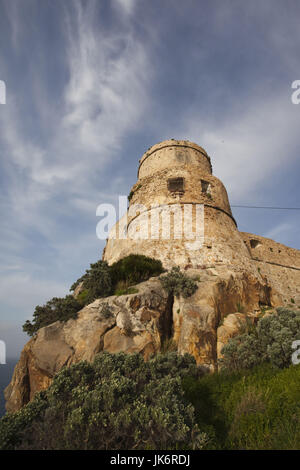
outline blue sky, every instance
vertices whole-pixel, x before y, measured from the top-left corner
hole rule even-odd
[[[214,173],[226,184],[231,204],[270,205],[299,208],[300,107],[291,103],[291,83],[300,78],[299,54],[300,46],[300,5],[297,1],[185,0],[0,0],[0,79],[5,81],[7,89],[6,105],[0,105],[0,186],[1,190],[0,263],[0,338],[7,343],[8,356],[16,355],[27,338],[20,327],[32,314],[35,306],[55,296],[65,296],[70,286],[90,264],[100,258],[104,243],[96,238],[96,206],[101,203],[115,202],[118,195],[127,195],[135,182],[138,160],[148,147],[167,138],[189,139],[203,146],[212,158]],[[300,250],[299,212],[233,209],[239,229],[269,237]]]

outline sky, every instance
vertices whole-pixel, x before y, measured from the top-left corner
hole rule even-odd
[[[22,323],[31,318],[35,307],[56,296],[66,295],[71,284],[94,262],[101,258],[104,242],[96,237],[96,207],[102,203],[116,203],[119,195],[127,195],[136,180],[138,160],[148,147],[167,138],[187,139],[204,147],[212,159],[213,172],[225,184],[232,205],[300,207],[299,173],[300,169],[300,106],[292,103],[292,82],[300,78],[300,31],[299,26],[300,2],[288,0],[253,0],[249,2],[228,0],[99,0],[0,0],[0,79],[6,84],[6,104],[0,104],[0,339],[6,342],[8,357],[16,356],[28,338],[22,331]],[[300,211],[232,208],[240,230],[260,234],[300,250]]]

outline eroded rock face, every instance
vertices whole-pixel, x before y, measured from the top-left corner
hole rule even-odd
[[[153,354],[161,350],[166,341],[171,340],[180,354],[189,353],[193,355],[198,363],[212,370],[216,369],[221,347],[235,334],[239,333],[238,324],[247,315],[253,315],[260,310],[260,304],[275,306],[281,301],[264,280],[255,277],[251,274],[231,272],[220,267],[186,271],[189,276],[199,275],[198,289],[194,295],[188,298],[174,298],[166,293],[157,277],[136,286],[138,293],[129,295],[113,296],[97,300],[80,311],[77,319],[71,319],[65,323],[56,322],[39,330],[36,336],[25,345],[11,381],[5,392],[8,412],[14,412],[31,400],[36,392],[45,389],[50,385],[55,374],[64,366],[69,366],[82,360],[92,361],[96,354],[103,350],[113,353],[123,351],[127,353],[140,352],[146,360]],[[239,306],[243,313],[236,313]]]
[[[109,297],[97,300],[80,311],[77,319],[71,319],[65,323],[59,321],[40,329],[35,337],[26,344],[14,372],[12,380],[5,393],[7,411],[12,412],[18,410],[31,399],[37,391],[47,388],[50,384],[54,376],[61,368],[83,360],[92,361],[96,354],[103,350],[114,352],[125,351],[129,353],[137,352],[143,354],[146,359],[153,353],[159,351],[164,334],[160,326],[160,319],[165,313],[168,306],[168,296],[161,287],[160,283],[156,278],[138,285],[139,294],[135,294]]]

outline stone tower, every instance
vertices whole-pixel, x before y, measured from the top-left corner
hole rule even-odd
[[[132,188],[129,197],[130,201],[127,214],[116,225],[109,236],[103,258],[110,264],[131,253],[144,254],[161,260],[166,269],[176,264],[184,268],[190,267],[198,268],[204,265],[229,265],[244,266],[250,264],[250,255],[241,235],[238,231],[235,219],[233,218],[226,190],[221,181],[213,175],[210,158],[204,149],[197,144],[186,141],[173,139],[164,141],[151,147],[140,159],[137,182]],[[123,235],[127,228],[127,238]]]
[[[269,316],[275,307],[281,305],[300,309],[300,251],[257,235],[239,232],[232,214],[225,187],[212,173],[210,159],[204,149],[187,141],[167,140],[150,148],[141,158],[138,173],[138,180],[130,192],[128,211],[112,230],[102,257],[110,264],[130,254],[144,254],[161,260],[166,270],[178,264],[188,277],[195,275],[198,288],[193,295],[187,298],[166,292],[158,278],[154,277],[145,282],[137,284],[132,292],[97,299],[78,313],[78,318],[63,322],[58,321],[43,328],[25,345],[11,382],[5,392],[7,410],[16,411],[33,398],[34,394],[50,385],[55,374],[64,366],[73,364],[81,360],[91,361],[99,351],[134,353],[144,354],[145,359],[162,350],[162,346],[170,341],[180,354],[189,353],[195,357],[196,362],[212,370],[216,369],[224,345],[231,338],[248,328],[249,322],[254,323],[266,312]],[[190,231],[196,234],[195,240],[190,238]],[[81,285],[74,297],[80,294]]]

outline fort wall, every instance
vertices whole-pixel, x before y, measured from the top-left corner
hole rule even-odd
[[[111,231],[102,257],[110,264],[132,253],[144,254],[161,260],[166,270],[177,264],[184,269],[192,268],[201,269],[212,267],[226,267],[233,272],[247,272],[262,282],[272,283],[278,293],[279,302],[289,304],[297,303],[300,307],[300,251],[285,246],[270,239],[247,233],[238,231],[236,222],[232,214],[226,189],[221,181],[213,175],[210,158],[202,147],[188,141],[168,140],[152,146],[140,159],[137,182],[130,191],[128,212]],[[203,219],[197,218],[198,205],[203,207]],[[185,231],[187,221],[191,231]],[[196,238],[190,238],[197,232]]]
[[[291,307],[296,306],[300,307],[300,251],[286,246],[271,239],[241,231],[241,235],[253,261],[256,266],[258,271],[261,275],[266,276],[269,281],[282,297],[284,303]]]

